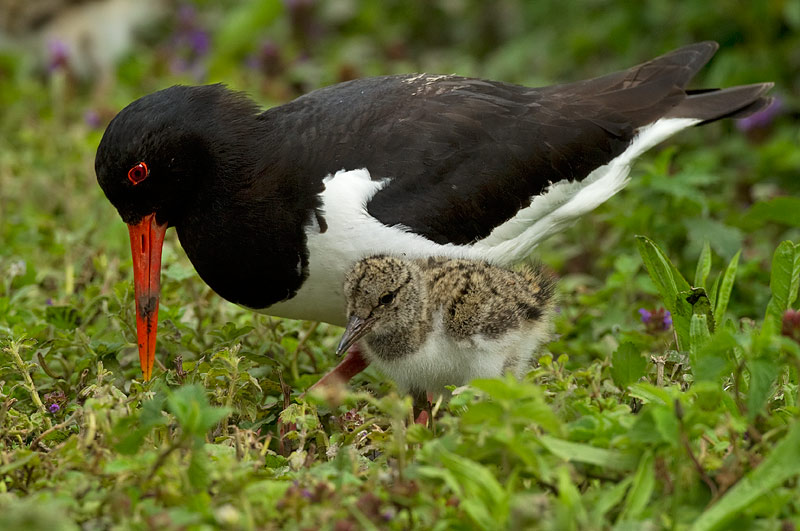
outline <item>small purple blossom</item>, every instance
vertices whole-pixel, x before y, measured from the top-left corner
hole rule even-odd
[[[84,121],[86,125],[92,129],[98,129],[101,125],[101,121],[100,114],[96,110],[92,109],[88,109],[84,114]]]
[[[668,331],[672,326],[673,322],[670,312],[663,308],[658,308],[651,311],[641,307],[638,311],[641,317],[641,321],[645,326],[647,333],[658,333]]]
[[[188,4],[184,4],[178,10],[176,18],[176,28],[171,40],[169,52],[169,66],[172,74],[183,74],[187,73],[199,81],[205,79],[207,72],[202,60],[209,52],[211,48],[211,36],[200,24],[195,8]]]
[[[49,58],[48,65],[48,69],[51,73],[57,70],[66,68],[68,64],[69,54],[69,50],[67,45],[64,41],[57,39],[53,39],[48,42],[48,54]]]
[[[189,47],[194,54],[199,57],[203,56],[208,53],[210,46],[210,37],[207,31],[199,29],[195,29],[188,32],[185,36],[186,41]]]
[[[44,395],[44,401],[48,403],[47,410],[52,414],[58,413],[66,403],[66,395],[61,391],[55,391]]]
[[[749,116],[736,121],[736,126],[740,131],[747,132],[758,130],[762,130],[768,128],[777,117],[783,113],[784,107],[783,100],[777,95],[770,104],[765,108]]]

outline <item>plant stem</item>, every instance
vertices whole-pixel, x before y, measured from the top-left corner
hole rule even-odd
[[[2,349],[10,354],[23,378],[33,401],[36,407],[41,411],[45,425],[49,430],[52,426],[48,413],[40,397],[24,361],[22,359],[20,355],[20,349],[27,347],[24,336],[18,340],[9,342],[11,345]]]

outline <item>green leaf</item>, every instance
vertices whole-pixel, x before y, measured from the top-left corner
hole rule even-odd
[[[697,264],[694,282],[694,286],[705,287],[708,276],[710,272],[712,260],[710,245],[707,240],[703,243],[703,247]]]
[[[732,333],[724,329],[719,329],[713,337],[713,341],[708,342],[703,345],[698,347],[692,356],[691,363],[692,372],[696,381],[705,381],[718,382],[724,373],[728,373],[732,371],[733,367],[730,357],[730,353],[738,346],[738,342]]]
[[[647,366],[647,359],[643,357],[640,349],[630,342],[623,342],[612,355],[612,359],[611,374],[614,382],[620,389],[626,389],[629,385],[638,381],[641,377],[645,375]]]
[[[740,480],[715,504],[699,516],[691,528],[692,531],[709,531],[722,528],[725,524],[729,523],[761,496],[767,495],[783,483],[796,476],[800,475],[800,422],[795,422],[786,436],[775,446],[773,451],[761,463],[757,468],[751,471]]]
[[[773,393],[773,385],[777,378],[780,372],[780,366],[777,361],[765,358],[759,358],[748,362],[748,369],[750,373],[750,377],[749,388],[746,402],[748,417],[751,421],[760,413]]]
[[[197,385],[184,385],[170,395],[167,400],[167,407],[185,431],[197,437],[203,437],[206,432],[229,413],[229,409],[210,406],[203,387]]]
[[[557,470],[558,482],[558,497],[560,504],[560,509],[558,517],[558,528],[565,529],[572,527],[585,528],[588,523],[587,513],[582,501],[581,493],[573,482],[568,468],[563,466]]]
[[[800,282],[800,255],[795,244],[790,241],[783,241],[778,246],[773,255],[771,270],[770,285],[772,296],[768,304],[764,322],[765,327],[770,327],[774,332],[780,330],[784,312],[791,307],[797,296],[798,286]]]
[[[45,318],[47,322],[60,329],[65,330],[70,330],[79,326],[82,320],[81,316],[77,309],[71,306],[48,306],[45,311]]]
[[[687,231],[687,236],[690,241],[698,243],[708,241],[712,249],[719,255],[725,258],[731,257],[742,247],[743,241],[743,235],[740,229],[726,225],[716,220],[708,218],[694,218],[692,219],[686,219],[684,223]]]
[[[636,236],[637,247],[647,270],[661,296],[663,303],[673,316],[673,325],[677,334],[679,349],[683,350],[689,339],[689,323],[691,310],[683,306],[683,299],[679,297],[679,293],[692,290],[689,284],[657,245],[645,236]]]
[[[721,282],[718,293],[715,289],[716,298],[713,311],[717,324],[723,324],[724,315],[727,308],[738,268],[738,263],[741,253],[740,249],[731,260],[726,269]]]
[[[767,223],[779,223],[796,227],[800,227],[800,198],[791,197],[778,197],[765,201],[755,203],[743,216],[743,221],[756,227],[761,226]]]
[[[509,502],[508,495],[494,475],[485,466],[447,450],[441,444],[437,444],[433,447],[435,458],[446,471],[446,475],[436,474],[442,479],[461,497],[461,507],[481,529],[495,529],[499,526],[503,527],[509,516]],[[428,476],[432,476],[432,471],[420,469],[420,473]]]
[[[705,346],[709,342],[711,338],[707,321],[707,315],[703,314],[693,314],[691,318],[690,327],[690,353],[692,364],[697,360],[697,352]]]
[[[592,515],[595,521],[601,521],[609,511],[621,502],[633,480],[633,476],[629,475],[611,488],[604,487],[600,495],[592,505]]]
[[[596,447],[586,444],[573,442],[545,435],[541,435],[539,439],[543,446],[554,455],[571,462],[580,462],[617,470],[632,470],[636,465],[636,456],[612,450]]]
[[[626,499],[618,521],[631,520],[638,520],[648,503],[654,490],[655,482],[654,459],[652,454],[648,451],[640,460],[631,488]]]
[[[649,403],[653,403],[665,405],[671,405],[673,402],[673,398],[665,388],[657,387],[649,383],[636,383],[631,385],[629,391],[632,396],[639,398]]]

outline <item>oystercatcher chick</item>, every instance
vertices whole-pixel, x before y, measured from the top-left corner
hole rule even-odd
[[[451,75],[396,75],[356,80],[324,88],[264,112],[247,97],[218,85],[168,88],[134,101],[111,121],[98,148],[95,167],[100,186],[129,227],[133,257],[138,342],[144,378],[150,378],[155,355],[162,243],[167,227],[175,227],[182,246],[200,276],[217,294],[234,303],[277,316],[345,324],[345,307],[342,287],[345,274],[359,258],[371,253],[401,254],[413,258],[436,256],[477,259],[506,267],[527,258],[536,245],[608,199],[626,185],[633,159],[680,130],[724,118],[745,116],[767,106],[770,83],[719,89],[690,90],[685,87],[718,48],[713,41],[689,45],[632,68],[590,80],[539,88]]]
[[[507,371],[521,378],[529,369],[534,355],[550,337],[554,299],[554,280],[539,268],[513,271],[474,260],[435,258],[410,260],[386,255],[377,255],[361,259],[345,276],[344,290],[347,303],[348,324],[337,350],[341,354],[359,339],[367,360],[395,382],[402,391],[412,394],[418,407],[425,403],[427,393],[438,395],[445,393],[447,385],[464,385],[474,379],[498,377]]]

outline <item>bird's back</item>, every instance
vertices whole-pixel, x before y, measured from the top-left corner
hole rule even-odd
[[[441,312],[447,334],[457,340],[468,339],[482,336],[488,339],[496,339],[511,331],[527,328],[548,320],[553,308],[554,281],[540,269],[525,268],[515,271],[491,265],[482,261],[438,258],[417,261],[422,265],[428,285],[428,294],[432,313]]]

